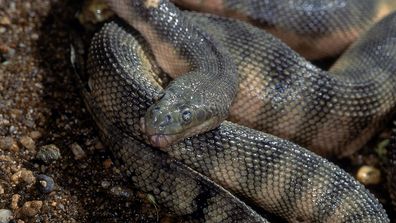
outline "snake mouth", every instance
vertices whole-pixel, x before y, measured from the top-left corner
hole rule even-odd
[[[142,117],[140,120],[140,125],[141,131],[147,135],[148,136],[148,140],[151,145],[155,147],[163,148],[168,146],[174,143],[178,138],[178,134],[162,134],[157,132],[153,129],[147,128],[144,118]]]
[[[151,135],[149,138],[150,144],[155,147],[163,148],[169,146],[173,141],[171,136],[167,135],[158,134],[156,135]]]

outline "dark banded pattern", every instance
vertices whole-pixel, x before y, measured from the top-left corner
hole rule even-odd
[[[310,0],[297,0],[293,1],[285,0],[270,1],[256,0],[172,0],[186,8],[194,10],[209,12],[230,17],[238,18],[264,28],[281,39],[299,53],[310,59],[315,59],[327,56],[339,54],[350,44],[374,24],[389,13],[395,10],[396,4],[393,0],[328,0],[324,1]]]
[[[372,28],[341,57],[329,72],[318,69],[271,35],[259,29],[244,23],[217,17],[204,17],[197,14],[190,14],[192,20],[221,42],[229,51],[237,67],[240,79],[239,84],[239,91],[232,105],[229,120],[253,128],[293,141],[310,149],[318,154],[330,156],[343,156],[348,155],[360,148],[378,131],[378,127],[389,120],[396,105],[396,38],[395,15],[391,15]]]
[[[177,158],[185,165],[204,175],[230,191],[290,221],[327,222],[389,222],[386,214],[376,199],[366,189],[338,167],[312,153],[288,141],[228,122],[224,122],[217,128],[207,133],[192,137],[165,149],[172,158]],[[140,130],[139,119],[161,91],[162,82],[156,82],[157,78],[154,66],[147,66],[147,61],[151,61],[152,57],[143,50],[131,33],[121,26],[111,23],[106,25],[95,37],[91,45],[88,62],[90,94],[103,116],[96,120],[99,125],[104,120],[108,120],[122,132],[121,139],[116,136],[121,134],[114,129],[100,128],[109,137],[104,140],[113,139],[119,144],[110,148],[130,168],[134,183],[146,191],[148,184],[158,200],[175,199],[166,193],[158,193],[158,184],[151,185],[151,179],[159,179],[151,175],[153,170],[145,171],[148,161],[141,162],[129,145],[133,145],[128,138],[141,141],[145,137]],[[142,166],[144,174],[139,178],[133,170],[138,169]],[[151,147],[141,145],[141,151],[151,151]],[[169,176],[172,180],[179,174],[174,172],[175,176]],[[169,168],[165,165],[157,168]],[[183,182],[192,182],[187,179]],[[191,199],[188,203],[194,203]]]
[[[230,106],[236,94],[238,85],[235,66],[230,57],[217,41],[189,21],[180,10],[166,0],[139,0],[135,1],[127,0],[107,1],[117,14],[140,32],[150,46],[157,62],[163,70],[173,77],[184,74],[169,83],[159,100],[147,112],[142,122],[145,127],[144,131],[150,136],[150,143],[158,147],[163,147],[182,139],[214,128],[227,118]]]
[[[267,223],[269,222],[229,192],[206,177],[171,157],[165,153],[151,147],[144,143],[140,142],[139,134],[131,136],[129,129],[137,133],[139,119],[123,119],[123,114],[134,115],[140,110],[147,110],[153,99],[153,95],[160,92],[158,85],[161,81],[166,81],[166,77],[147,75],[143,75],[146,70],[151,74],[156,73],[155,67],[147,67],[147,60],[150,56],[141,47],[142,38],[132,29],[129,34],[114,24],[104,25],[102,32],[97,33],[91,44],[106,46],[102,49],[108,49],[116,44],[115,48],[128,53],[123,64],[118,64],[120,52],[116,51],[106,52],[99,49],[90,48],[94,51],[110,58],[114,65],[104,69],[89,78],[84,67],[90,63],[84,59],[84,55],[79,55],[75,52],[85,50],[80,48],[72,51],[72,61],[76,71],[76,77],[85,103],[99,129],[99,135],[112,152],[117,161],[126,167],[128,175],[136,188],[154,196],[154,202],[170,213],[180,217],[183,222],[244,222],[248,223],[253,222]],[[130,106],[117,116],[105,110],[126,103]],[[107,34],[111,33],[121,38],[114,42]],[[105,85],[97,85],[96,78],[107,81]],[[116,64],[123,65],[123,69],[119,70]],[[116,71],[123,75],[110,75]],[[157,89],[150,92],[144,89],[153,89]],[[125,49],[134,49],[131,51],[123,51]],[[81,44],[74,44],[75,48]],[[109,88],[99,89],[101,86]]]

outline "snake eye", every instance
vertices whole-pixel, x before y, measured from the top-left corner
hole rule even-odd
[[[190,122],[192,117],[192,115],[190,111],[188,110],[184,110],[182,113],[182,119],[186,122]]]

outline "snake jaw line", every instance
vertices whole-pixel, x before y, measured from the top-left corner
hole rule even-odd
[[[149,137],[150,143],[152,145],[155,147],[162,148],[166,147],[170,145],[171,145],[172,140],[171,137],[170,137],[166,135],[153,135]]]

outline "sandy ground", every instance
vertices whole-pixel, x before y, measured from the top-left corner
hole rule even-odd
[[[69,60],[69,46],[68,34],[70,19],[73,18],[78,1],[44,0],[29,1],[21,0],[0,0],[0,218],[10,212],[14,218],[11,222],[153,222],[159,219],[163,222],[173,220],[160,212],[147,196],[136,191],[122,174],[122,169],[113,163],[109,153],[99,140],[93,122],[85,109],[73,80]],[[41,190],[45,182],[36,177],[40,174],[44,174],[54,180],[54,187],[46,191]],[[355,165],[372,162],[377,166],[377,162],[357,155]],[[380,188],[372,188],[374,192],[385,193],[381,186]],[[46,159],[50,154],[55,157]],[[351,167],[351,172],[356,169]]]
[[[157,218],[157,208],[146,197],[131,189],[129,182],[123,177],[120,170],[112,163],[110,155],[98,139],[94,125],[84,107],[72,78],[69,57],[68,24],[74,13],[73,2],[59,1],[48,1],[0,0],[0,204],[0,209],[11,210],[16,222],[154,222]],[[47,164],[36,156],[49,144],[53,150],[59,149],[61,157]],[[39,191],[37,174],[44,174],[54,179],[55,185],[50,194]]]

